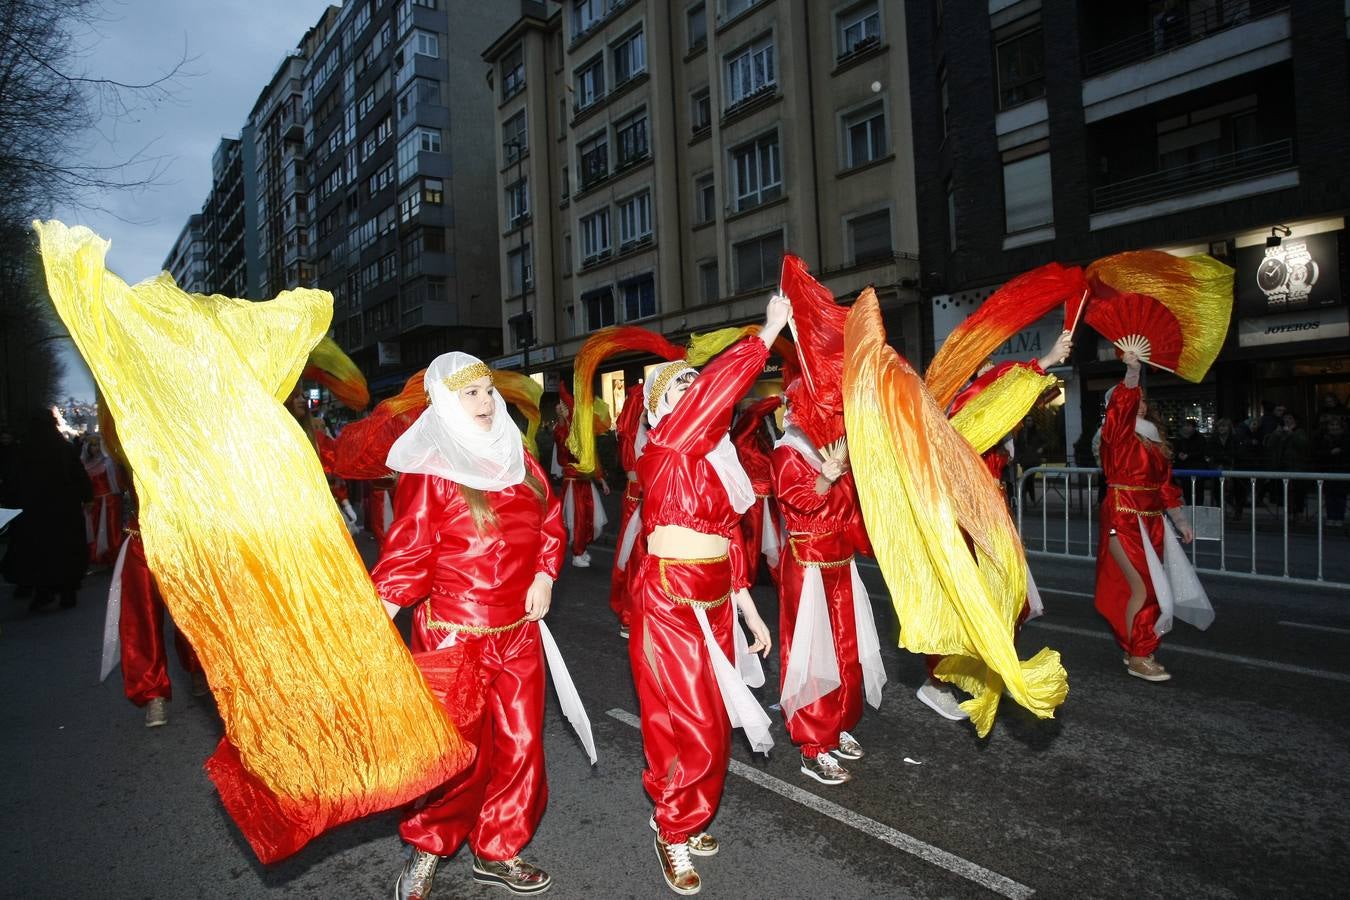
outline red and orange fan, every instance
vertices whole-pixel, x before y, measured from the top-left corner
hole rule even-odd
[[[1152,297],[1135,293],[1114,293],[1113,296],[1094,298],[1088,306],[1085,319],[1087,323],[1116,347],[1122,354],[1133,351],[1141,361],[1170,372],[1176,372],[1180,361],[1184,340],[1178,319],[1167,307]]]

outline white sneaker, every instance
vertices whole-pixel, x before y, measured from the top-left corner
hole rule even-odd
[[[151,698],[145,708],[145,727],[149,728],[167,725],[167,717],[166,700],[161,697]]]
[[[935,684],[930,680],[923,683],[916,693],[916,698],[943,717],[953,721],[961,721],[969,718],[969,714],[961,708],[951,686],[944,684]]]
[[[838,763],[830,753],[821,753],[812,759],[801,755],[801,772],[823,784],[830,785],[840,785],[852,780],[852,775]]]
[[[591,566],[591,559],[588,552],[580,555],[574,555],[572,560],[573,566],[580,568],[587,568]]]

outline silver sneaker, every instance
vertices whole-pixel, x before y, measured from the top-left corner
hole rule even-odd
[[[863,758],[865,753],[859,742],[848,731],[842,731],[839,736],[839,746],[831,752],[840,759],[853,761]]]
[[[145,708],[144,721],[145,727],[150,728],[163,726],[167,724],[167,701],[161,697],[151,698]]]
[[[830,785],[840,785],[852,780],[852,775],[838,763],[830,753],[822,753],[813,758],[801,756],[801,772],[823,784]]]
[[[916,692],[916,698],[943,717],[953,721],[961,721],[969,718],[969,714],[960,707],[960,703],[953,692],[954,688],[946,684],[935,684],[931,681],[925,681]]]
[[[515,894],[537,894],[548,890],[551,885],[551,876],[543,870],[524,861],[519,856],[503,861],[489,861],[483,860],[475,855],[472,866],[473,880],[479,883],[506,888]]]
[[[395,891],[395,900],[427,900],[431,897],[436,871],[442,857],[416,848],[411,848],[412,852],[404,868],[396,882]]]
[[[587,568],[591,566],[591,558],[588,552],[582,554],[573,556],[572,563],[574,567],[583,568]]]

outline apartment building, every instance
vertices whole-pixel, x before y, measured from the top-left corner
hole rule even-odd
[[[256,234],[259,266],[259,288],[262,297],[271,297],[285,289],[310,284],[314,275],[309,253],[308,167],[305,157],[305,117],[303,79],[307,56],[303,44],[287,54],[258,98],[248,120],[254,134],[254,170],[256,189]],[[331,9],[325,15],[325,21],[333,16]]]
[[[205,284],[206,292],[241,298],[260,296],[257,243],[257,209],[252,126],[245,126],[240,138],[222,138],[212,159],[212,190],[203,206],[202,215],[207,251]]]
[[[407,376],[444,351],[461,350],[489,358],[500,353],[501,335],[494,206],[495,184],[492,147],[493,100],[485,88],[478,53],[516,16],[508,4],[473,4],[434,0],[348,0],[316,34],[298,83],[307,125],[303,132],[309,184],[307,244],[303,263],[313,283],[334,293],[334,337],[364,370],[376,393],[400,387]]]
[[[851,299],[868,283],[878,289],[893,341],[912,357],[923,347],[923,309],[919,296],[907,40],[903,5],[898,2],[807,2],[803,0],[708,0],[702,3],[643,0],[569,0],[563,3],[519,2],[518,17],[483,53],[496,107],[500,287],[507,351],[500,365],[564,376],[585,337],[608,324],[635,323],[681,340],[688,333],[756,321],[777,281],[783,252],[799,254],[841,299]],[[611,397],[624,378],[618,372],[602,386]],[[628,364],[628,378],[639,377],[643,360]]]
[[[203,215],[193,213],[185,224],[163,265],[163,270],[168,271],[180,288],[191,293],[208,293],[208,249]]]
[[[1307,423],[1327,395],[1350,395],[1347,308],[1339,273],[1346,261],[1345,216],[1350,199],[1344,161],[1350,153],[1350,8],[1341,0],[1171,0],[1167,2],[1099,3],[1083,0],[989,0],[973,15],[964,4],[911,0],[907,4],[924,292],[932,304],[936,341],[1005,279],[1050,260],[1079,264],[1115,252],[1144,248],[1213,255],[1236,268],[1236,301],[1228,342],[1205,384],[1194,385],[1150,371],[1150,392],[1172,420],[1197,417],[1204,429],[1217,415],[1237,419],[1282,402]],[[1080,336],[1066,394],[1065,444],[1071,451],[1096,429],[1103,393],[1121,374],[1112,352],[1085,331]],[[1003,355],[1029,358],[1048,345],[1061,326],[1056,314],[1008,343]]]

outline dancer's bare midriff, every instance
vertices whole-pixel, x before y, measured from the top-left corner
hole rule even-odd
[[[703,533],[680,525],[661,525],[653,528],[648,537],[648,552],[653,555],[668,559],[703,559],[720,557],[728,553],[729,539],[723,536]]]

